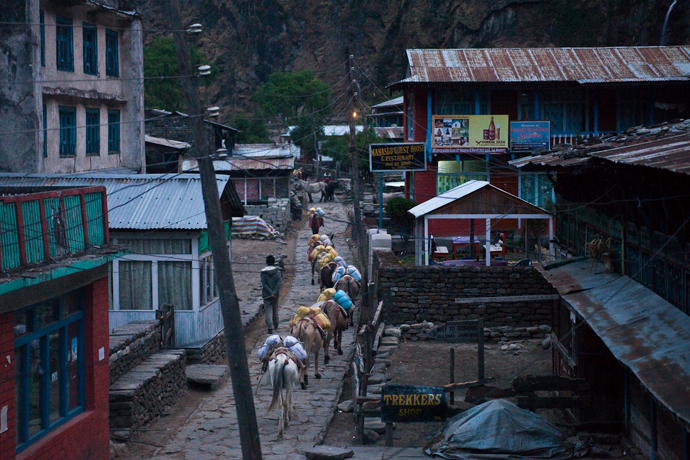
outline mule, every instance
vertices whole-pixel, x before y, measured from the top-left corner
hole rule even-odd
[[[355,302],[360,292],[361,288],[361,284],[357,281],[350,275],[345,275],[339,280],[335,283],[334,288],[337,292],[338,290],[342,290],[349,296],[353,303],[353,306],[349,314],[350,320],[350,325],[353,325],[353,316],[352,311],[354,310]]]
[[[335,182],[330,182],[326,184],[325,189],[325,201],[329,201],[334,202],[334,197],[336,185]],[[322,197],[323,199],[323,194]]]
[[[300,373],[297,365],[289,356],[287,350],[278,349],[271,358],[268,366],[271,384],[273,388],[272,399],[268,411],[273,410],[277,404],[279,404],[278,433],[278,437],[283,437],[284,429],[288,426],[293,414],[292,405],[293,388],[300,381]]]
[[[322,291],[325,289],[334,287],[334,284],[332,280],[332,276],[334,271],[339,265],[335,262],[331,262],[326,265],[320,269],[319,275],[320,285],[320,290]]]
[[[324,251],[319,254],[316,258],[312,259],[312,263],[311,261],[312,267],[311,273],[312,275],[311,284],[315,286],[314,276],[316,272],[319,261],[320,260],[328,254],[328,253]]]
[[[342,343],[342,336],[343,330],[347,329],[348,325],[348,320],[340,306],[333,300],[327,301],[322,305],[322,310],[327,316],[332,326],[328,329],[326,339],[324,343],[324,361],[326,365],[330,362],[329,347],[332,339],[334,342],[334,347],[340,355],[344,354],[341,347]]]
[[[321,197],[320,201],[324,201],[326,193],[326,182],[316,182],[310,183],[306,181],[298,179],[298,182],[309,198],[309,203],[313,202],[312,194],[321,192]]]
[[[302,389],[305,389],[308,384],[308,378],[310,363],[310,356],[313,351],[314,355],[314,376],[318,379],[322,378],[318,368],[318,357],[319,351],[323,346],[323,340],[312,319],[305,318],[298,321],[292,328],[291,335],[302,342],[307,356],[303,366],[300,371],[300,377],[299,381]]]

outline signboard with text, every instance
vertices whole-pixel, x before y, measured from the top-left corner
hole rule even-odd
[[[542,148],[550,149],[550,121],[514,121],[510,123],[510,149],[514,152],[530,152]]]
[[[426,149],[424,143],[386,143],[384,144],[370,144],[370,171],[375,172],[402,171],[426,171]]]
[[[461,154],[465,153],[492,154],[507,153],[509,145],[509,115],[437,115],[432,117],[433,134],[432,139],[432,154]]]
[[[381,389],[381,421],[385,423],[416,422],[436,422],[445,421],[447,417],[447,409],[448,401],[446,393],[439,387],[420,386],[389,384]]]
[[[478,342],[479,337],[483,338],[483,325],[481,326],[481,330],[479,330],[479,320],[466,320],[464,321],[453,321],[443,325],[439,325],[427,332],[427,336],[436,340],[454,343],[469,343]]]

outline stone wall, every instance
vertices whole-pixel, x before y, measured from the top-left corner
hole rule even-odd
[[[390,252],[376,251],[373,269],[377,271],[376,284],[378,300],[384,300],[383,319],[386,323],[395,325],[420,323],[424,321],[439,323],[457,320],[467,320],[483,318],[487,327],[504,326],[525,327],[551,324],[551,300],[527,300],[517,301],[506,297],[552,295],[552,288],[535,267],[471,267],[425,266],[401,267],[396,256]],[[466,303],[468,298],[502,297],[495,302],[483,301]]]
[[[245,206],[246,211],[246,215],[258,216],[283,234],[288,229],[291,221],[290,207],[289,198],[269,198],[269,202],[268,205],[256,205],[258,206],[249,205]]]
[[[162,329],[159,320],[149,320],[147,321],[138,321],[129,323],[114,329],[110,335],[110,356],[109,360],[110,378],[111,385],[121,377],[160,349]]]
[[[196,364],[223,364],[227,363],[227,349],[224,331],[222,331],[200,348],[186,348],[187,358],[187,362],[189,365]]]

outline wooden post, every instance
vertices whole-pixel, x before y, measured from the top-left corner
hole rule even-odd
[[[448,383],[455,383],[455,350],[454,348],[450,348],[450,382]],[[455,400],[454,397],[454,392],[450,392],[450,405],[454,405]]]
[[[474,258],[475,256],[475,249],[474,244],[475,232],[474,219],[470,219],[470,224],[469,245],[469,256]]]
[[[393,445],[393,424],[391,423],[386,423],[385,428],[385,446],[388,447],[392,447]]]
[[[485,377],[484,340],[484,320],[479,318],[477,327],[478,329],[477,333],[478,347],[478,380],[483,380]]]
[[[215,172],[210,154],[198,89],[194,80],[194,71],[184,29],[180,7],[180,0],[169,0],[170,17],[183,91],[185,96],[188,114],[192,125],[193,142],[192,151],[197,158],[200,173],[203,199],[213,257],[215,279],[218,289],[228,353],[229,365],[241,442],[243,460],[260,460],[262,456],[260,441],[246,351],[239,303],[235,288],[230,257],[228,257],[228,241],[225,234]]]

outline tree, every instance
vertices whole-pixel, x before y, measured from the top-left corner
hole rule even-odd
[[[269,143],[271,142],[267,128],[261,119],[248,117],[245,113],[238,113],[233,119],[233,127],[239,130],[235,137],[236,143],[243,144],[252,144]]]
[[[351,159],[349,151],[350,135],[348,134],[341,136],[330,136],[323,141],[321,146],[322,154],[332,157],[336,161],[341,161],[342,168],[348,168],[351,163]],[[358,156],[360,173],[369,172],[369,160],[367,138],[369,143],[383,143],[385,141],[377,136],[375,130],[370,126],[368,136],[363,132],[357,133],[355,137],[355,141],[359,154]]]
[[[279,71],[270,75],[268,81],[260,85],[253,98],[257,105],[262,116],[267,117],[279,116],[289,124],[297,124],[295,118],[320,114],[316,119],[323,119],[323,110],[328,104],[330,97],[330,86],[316,77],[313,69],[305,69],[300,71],[285,72]]]
[[[156,108],[171,111],[179,111],[185,108],[181,84],[178,78],[173,78],[179,75],[179,68],[172,36],[166,35],[161,35],[150,41],[144,48],[145,104],[146,108]],[[191,52],[193,65],[207,64],[211,66],[211,75],[200,80],[200,86],[208,85],[218,74],[218,67],[212,63],[206,62],[205,56],[196,48],[192,47]]]

